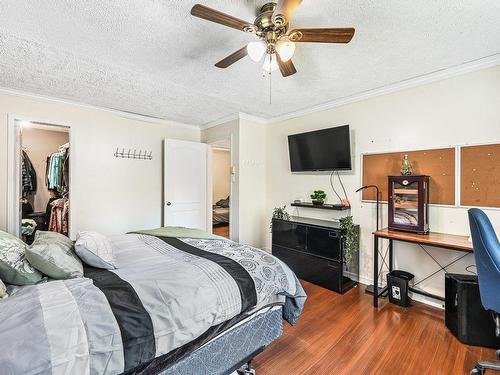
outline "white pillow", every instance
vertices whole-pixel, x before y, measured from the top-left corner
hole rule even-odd
[[[101,234],[96,232],[87,231],[83,231],[78,233],[75,245],[75,251],[82,261],[91,266],[104,269],[116,269],[115,260],[112,246],[108,238]]]

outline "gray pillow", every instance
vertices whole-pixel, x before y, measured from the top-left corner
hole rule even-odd
[[[112,246],[108,238],[101,234],[96,232],[86,231],[78,232],[77,240],[75,244],[75,250],[79,257],[87,264],[96,268],[109,269],[116,269],[115,260]]]
[[[42,280],[42,274],[32,267],[26,258],[25,254],[26,244],[18,238],[12,235],[2,231],[0,231],[0,278],[7,283],[17,285],[28,285],[35,284]]]
[[[37,231],[35,235],[35,239],[31,246],[26,249],[26,256],[29,261],[34,267],[48,276],[55,279],[63,279],[83,277],[83,267],[81,262],[75,253],[73,242],[67,237],[59,233],[42,231]]]
[[[0,281],[0,299],[4,299],[4,298],[8,297],[8,296],[7,292],[6,287],[2,281],[1,279]]]

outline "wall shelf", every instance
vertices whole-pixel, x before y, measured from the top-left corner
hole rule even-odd
[[[313,208],[331,210],[337,210],[339,211],[346,210],[350,209],[350,207],[339,204],[335,205],[331,204],[315,205],[310,202],[306,202],[296,203],[292,202],[290,206],[297,207],[302,207]]]

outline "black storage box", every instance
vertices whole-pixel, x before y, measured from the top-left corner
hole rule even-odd
[[[464,344],[495,348],[496,349],[500,347],[500,339],[495,337],[495,325],[491,313],[485,310],[481,304],[479,287],[476,275],[471,275],[457,274],[445,273],[445,323],[448,329]]]
[[[406,307],[410,306],[411,300],[408,294],[409,288],[409,284],[415,276],[409,272],[398,270],[392,270],[387,276],[387,283],[389,299],[390,302],[401,306]]]

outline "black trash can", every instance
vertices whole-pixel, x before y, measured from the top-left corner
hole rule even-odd
[[[390,302],[401,306],[406,307],[410,306],[411,300],[408,294],[410,283],[413,279],[414,275],[408,272],[399,270],[392,270],[387,276],[387,281],[389,300]]]

